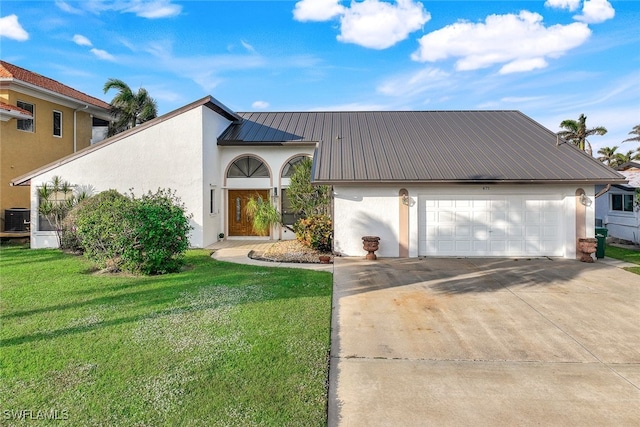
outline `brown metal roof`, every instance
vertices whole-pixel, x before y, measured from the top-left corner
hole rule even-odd
[[[218,145],[267,145],[308,142],[318,142],[314,161],[314,181],[318,183],[383,182],[552,182],[621,183],[625,181],[623,176],[570,144],[557,140],[556,134],[518,111],[381,111],[377,112],[300,112],[238,113],[243,119],[242,123],[231,126],[218,140]]]
[[[0,79],[7,80],[18,80],[59,94],[106,110],[110,108],[109,104],[99,99],[79,91],[50,78],[41,75],[4,61],[0,61]]]

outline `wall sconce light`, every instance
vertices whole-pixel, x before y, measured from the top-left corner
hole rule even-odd
[[[278,197],[278,189],[277,187],[273,187],[273,195],[274,197]]]
[[[408,206],[410,206],[411,201],[410,197],[406,194],[402,196],[402,204]]]
[[[587,207],[591,205],[593,201],[585,194],[583,193],[580,197],[580,203]]]

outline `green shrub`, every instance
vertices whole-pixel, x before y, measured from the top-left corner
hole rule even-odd
[[[150,192],[138,199],[133,196],[122,195],[115,190],[106,191],[88,199],[80,204],[71,216],[73,222],[72,226],[75,231],[87,257],[101,268],[147,274],[160,274],[178,271],[183,264],[184,253],[188,247],[188,234],[191,228],[183,206],[173,191],[160,189],[155,193]]]
[[[161,274],[179,271],[180,267],[184,264],[184,253],[189,248],[188,235],[191,229],[189,218],[185,212],[185,207],[180,202],[175,193],[170,190],[159,189],[156,193],[149,192],[138,199],[133,199],[134,207],[129,214],[129,221],[135,226],[133,231],[134,239],[133,244],[127,247],[124,254],[123,268],[128,271],[137,272],[145,274]]]
[[[134,204],[131,198],[121,194],[115,190],[109,190],[98,194],[83,201],[74,209],[70,215],[72,223],[70,227],[75,229],[78,238],[86,256],[101,268],[108,268],[112,270],[120,270],[123,262],[122,257],[126,248],[133,244],[133,227],[130,221],[130,214]]]
[[[307,246],[322,252],[331,252],[332,248],[332,222],[329,216],[325,215],[315,215],[298,220],[294,225],[294,229],[297,239]]]

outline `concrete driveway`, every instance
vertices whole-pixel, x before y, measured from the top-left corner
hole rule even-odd
[[[600,263],[590,265],[571,260],[455,259],[384,259],[373,261],[351,258],[336,258],[334,268],[334,298],[329,400],[329,426],[640,426],[640,276]]]

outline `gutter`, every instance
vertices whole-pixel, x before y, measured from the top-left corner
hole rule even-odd
[[[611,184],[607,184],[606,187],[596,194],[594,198],[597,198],[603,195],[609,191],[611,187]]]

